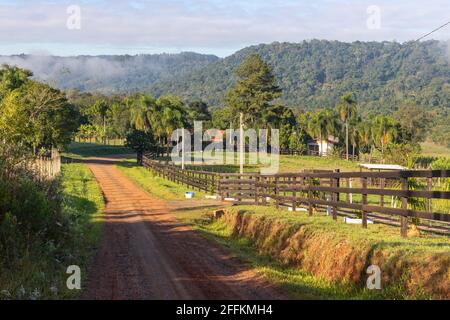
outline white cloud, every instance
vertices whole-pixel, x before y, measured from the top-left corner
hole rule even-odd
[[[243,46],[265,42],[280,41],[298,42],[304,39],[318,38],[348,41],[361,40],[394,40],[403,41],[415,39],[445,22],[449,19],[450,1],[446,0],[414,1],[401,0],[394,2],[386,0],[323,0],[319,1],[269,0],[265,1],[209,0],[144,0],[124,1],[114,0],[112,1],[78,1],[82,11],[82,19],[81,30],[70,30],[66,28],[67,6],[74,3],[66,1],[10,1],[8,5],[0,4],[0,44],[8,44],[9,51],[16,43],[16,53],[20,53],[20,44],[28,43],[39,44],[35,49],[39,50],[46,49],[48,45],[58,43],[60,47],[76,48],[82,46],[110,46],[112,50],[118,47],[145,47],[170,48],[181,51],[196,48],[204,48],[212,53],[223,51],[230,51]],[[378,5],[381,9],[381,29],[371,30],[366,26],[367,15],[366,8],[371,5]],[[450,33],[448,28],[435,33],[433,37],[439,39],[448,39]]]

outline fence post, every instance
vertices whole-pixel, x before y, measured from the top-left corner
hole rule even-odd
[[[313,196],[311,188],[312,186],[312,177],[308,177],[308,207],[309,215],[312,216],[313,214],[313,209],[312,200]]]
[[[432,213],[433,209],[432,208],[432,198],[428,198],[427,201],[427,211],[430,213]],[[428,178],[427,181],[427,189],[428,191],[432,191],[432,185],[433,183],[432,178]]]
[[[367,177],[362,177],[361,180],[362,187],[363,191],[362,198],[362,226],[363,228],[367,228],[367,212],[365,208],[365,205],[366,207],[368,202],[367,199],[367,194],[365,190],[366,190],[368,186],[368,182]]]
[[[278,188],[278,176],[275,176],[275,181],[274,179],[275,187],[275,194],[276,206],[277,210],[279,208],[279,204],[278,193],[279,193]]]
[[[405,238],[407,237],[408,229],[408,219],[407,215],[402,215],[401,218],[401,236]],[[406,211],[408,208],[408,197],[401,197],[401,208]],[[408,178],[401,178],[402,188],[403,192],[408,190]]]
[[[256,205],[259,205],[259,203],[258,190],[260,178],[256,173],[255,175],[255,201]]]
[[[386,178],[381,178],[380,181],[380,187],[383,191],[385,187],[386,182],[385,179]],[[384,199],[384,195],[381,195],[380,198],[380,206],[383,207],[384,207],[384,203],[385,203]]]
[[[267,179],[264,175],[264,177],[262,177],[263,183],[263,185],[261,189],[262,189],[263,195],[262,199],[262,203],[265,207],[267,204],[267,193],[268,195],[267,189],[268,191],[267,186]]]
[[[293,212],[296,212],[297,195],[296,190],[297,185],[296,184],[296,179],[297,181],[296,177],[292,177],[292,187],[294,191],[293,192],[293,202],[292,204]]]
[[[333,220],[337,221],[337,214],[338,214],[336,205],[333,205],[332,211],[333,219]],[[335,188],[339,188],[340,184],[339,177],[335,177],[334,179],[333,177],[333,183]],[[338,192],[334,192],[332,198],[334,202],[339,202],[339,197],[340,197]],[[336,169],[335,172],[336,173],[340,173],[340,169]]]

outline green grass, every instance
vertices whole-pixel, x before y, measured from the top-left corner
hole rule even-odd
[[[118,155],[126,155],[133,154],[133,151],[123,146],[118,146],[104,145],[96,143],[86,143],[72,142],[68,147],[66,151],[63,155],[70,158],[79,159],[91,157],[105,156]]]
[[[102,215],[104,207],[104,199],[99,185],[91,172],[87,166],[83,164],[65,164],[62,168],[62,177],[64,192],[64,198],[65,210],[75,216],[74,221],[75,221],[73,233],[74,242],[72,247],[73,263],[79,265],[82,270],[82,286],[86,283],[87,268],[92,260],[96,248],[101,238],[103,219]],[[80,292],[66,291],[69,297],[78,296]],[[65,279],[67,275],[62,276]]]
[[[305,170],[332,170],[339,169],[342,171],[354,171],[359,170],[358,163],[330,157],[300,156],[280,155],[279,162],[279,172],[297,172]],[[221,164],[187,165],[187,169],[217,172],[228,172],[235,173],[239,172],[238,154],[234,153],[235,164]],[[261,163],[255,164],[250,164],[249,155],[247,152],[245,163],[245,172],[259,172],[260,167],[267,167],[267,165]],[[202,156],[193,153],[192,156],[199,158]],[[224,160],[225,158],[224,154],[218,153]]]
[[[328,170],[341,169],[341,171],[355,171],[359,169],[357,162],[348,161],[340,159],[336,159],[327,157],[303,156],[290,156],[284,155],[280,157],[280,172],[298,172],[302,170]]]
[[[61,224],[60,228],[64,228],[66,233],[58,243],[43,240],[27,250],[16,263],[13,271],[9,270],[7,274],[0,274],[0,299],[70,299],[77,298],[82,293],[78,290],[67,290],[66,283],[68,276],[66,273],[67,267],[71,265],[77,265],[81,267],[82,287],[86,280],[87,268],[92,258],[101,235],[102,222],[101,213],[103,209],[103,199],[101,191],[89,169],[83,164],[68,164],[62,166],[61,185],[62,207]]]
[[[242,260],[248,263],[257,272],[263,275],[272,282],[286,289],[293,297],[303,299],[419,299],[430,298],[425,294],[419,293],[411,297],[405,294],[402,284],[398,283],[385,288],[381,291],[373,291],[347,283],[337,283],[316,277],[301,270],[283,265],[271,258],[260,254],[258,250],[249,239],[235,237],[230,227],[221,220],[212,221],[208,215],[213,209],[204,210],[177,211],[175,216],[184,222],[191,225],[205,237],[221,244]],[[347,225],[342,222],[333,222],[330,217],[310,217],[305,214],[291,213],[284,209],[280,209],[251,206],[237,206],[232,210],[246,210],[267,219],[274,219],[286,222],[292,226],[305,224],[316,233],[330,233],[343,240],[357,246],[369,243],[377,245],[384,250],[403,251],[405,255],[409,253],[414,254],[423,251],[430,253],[449,252],[450,243],[447,237],[430,236],[425,238],[403,239],[398,234],[398,229],[381,225],[369,225],[369,230],[364,230],[359,226]]]
[[[428,141],[421,144],[422,152],[423,156],[438,157],[446,157],[450,158],[450,148],[430,142],[429,143]]]
[[[194,191],[195,193],[195,198],[204,198],[205,194],[204,192],[195,191],[190,187],[180,185],[157,176],[145,168],[136,165],[136,160],[130,160],[124,160],[118,164],[118,168],[129,178],[134,181],[147,192],[154,196],[163,200],[181,200],[185,199],[185,191]]]

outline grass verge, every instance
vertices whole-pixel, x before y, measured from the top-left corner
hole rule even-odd
[[[13,236],[17,244],[9,248],[17,250],[8,254],[15,258],[8,263],[0,265],[0,299],[73,299],[78,297],[81,292],[77,290],[68,290],[66,285],[67,277],[66,271],[68,266],[75,265],[81,267],[82,286],[86,278],[87,267],[90,262],[101,235],[103,199],[100,189],[90,171],[84,164],[68,164],[63,166],[60,181],[55,181],[59,188],[56,196],[61,198],[52,200],[57,204],[54,214],[48,209],[47,214],[52,215],[45,229],[33,230],[33,226],[37,228],[36,224],[32,225],[27,233],[18,226],[14,215],[10,221],[2,221],[2,236],[8,236],[7,230],[14,231]],[[32,237],[32,242],[18,241],[23,237]]]
[[[191,187],[183,186],[165,179],[157,176],[150,171],[143,167],[136,165],[136,160],[122,160],[117,166],[127,177],[134,181],[147,192],[157,198],[170,201],[181,200],[185,199],[185,191],[194,191]],[[205,193],[197,191],[195,191],[195,198],[204,198]]]

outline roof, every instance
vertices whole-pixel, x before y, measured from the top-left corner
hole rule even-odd
[[[366,169],[373,170],[407,170],[407,168],[399,165],[380,164],[360,164],[359,166]]]
[[[325,142],[335,144],[339,143],[339,138],[330,135],[327,139],[323,139],[320,141]],[[320,139],[313,139],[308,142],[308,144],[318,144],[319,140]]]

